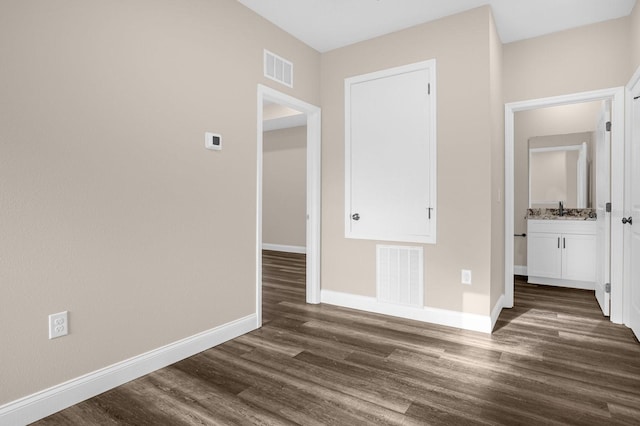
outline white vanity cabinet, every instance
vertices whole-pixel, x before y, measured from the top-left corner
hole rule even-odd
[[[596,256],[596,221],[590,220],[575,220],[528,220],[527,246],[528,260],[527,268],[528,282],[532,283],[586,289],[594,289]]]

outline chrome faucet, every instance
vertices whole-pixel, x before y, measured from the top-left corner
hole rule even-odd
[[[559,216],[564,216],[564,212],[563,201],[559,201]]]

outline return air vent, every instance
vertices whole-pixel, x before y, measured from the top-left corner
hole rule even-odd
[[[423,247],[416,247],[381,245],[377,245],[377,299],[381,302],[404,305],[414,307],[423,307]]]
[[[293,86],[293,64],[279,56],[272,53],[265,49],[264,52],[264,76],[292,88]]]

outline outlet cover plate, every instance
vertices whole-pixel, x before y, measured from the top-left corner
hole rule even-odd
[[[55,338],[64,336],[68,334],[68,311],[58,313],[49,315],[49,339],[53,339]]]

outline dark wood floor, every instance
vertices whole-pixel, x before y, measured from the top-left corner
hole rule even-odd
[[[529,285],[519,280],[516,285],[516,307],[502,312],[494,334],[488,335],[323,305],[304,304],[304,256],[264,252],[264,324],[263,328],[177,363],[53,415],[37,423],[41,425],[219,425],[278,424],[327,425],[394,424],[589,425],[640,424],[640,346],[629,329],[611,323],[599,313],[593,292]]]

